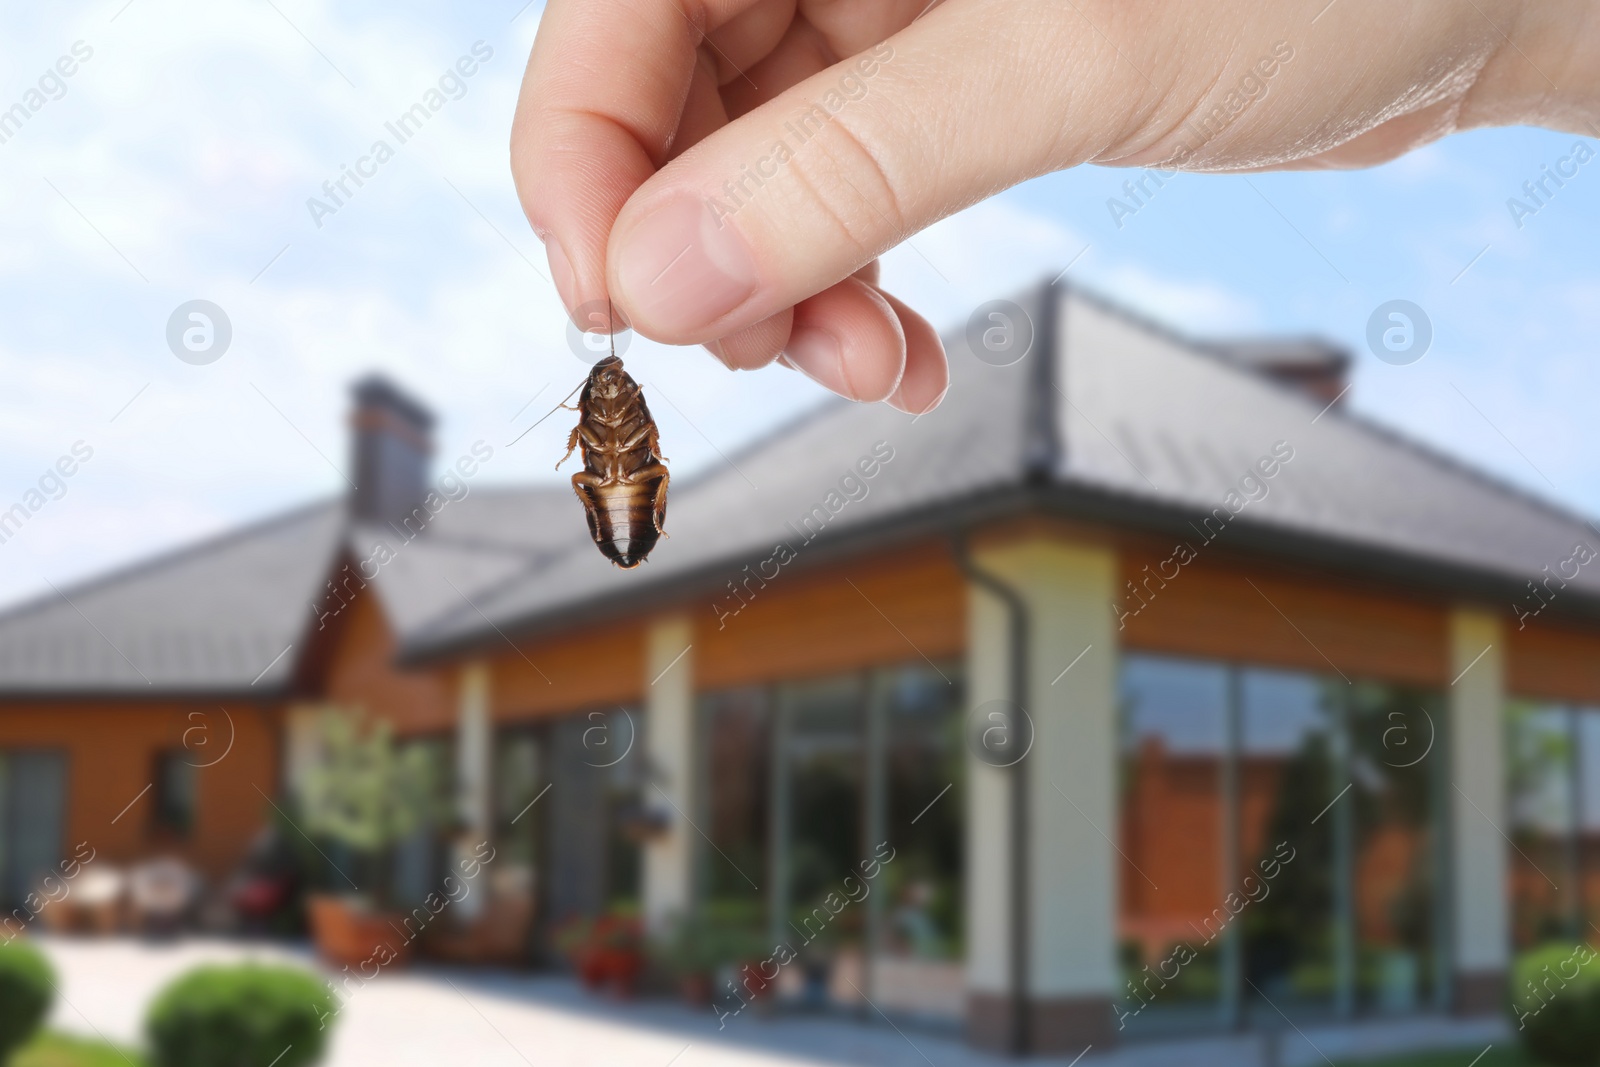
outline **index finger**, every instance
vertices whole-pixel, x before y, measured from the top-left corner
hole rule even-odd
[[[522,206],[537,235],[545,242],[553,279],[568,310],[606,298],[605,252],[611,227],[627,198],[664,163],[695,75],[701,29],[674,0],[551,0],[541,21],[519,97],[511,140],[512,171]],[[704,25],[714,25],[747,6],[752,0],[709,0],[696,10]]]

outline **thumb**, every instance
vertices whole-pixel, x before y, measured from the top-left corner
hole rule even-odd
[[[1110,100],[1132,101],[1149,87],[1090,26],[1052,14],[1059,0],[980,4],[956,2],[941,6],[878,45],[812,76],[715,132],[647,180],[626,203],[610,234],[608,255],[610,291],[634,328],[658,340],[680,344],[707,342],[764,320],[834,285],[926,225],[1020,181],[1095,156],[1124,133],[1093,115],[1128,115],[1130,107],[1096,108],[1084,105],[1086,87]],[[1067,123],[1068,106],[1089,119],[1081,125]]]

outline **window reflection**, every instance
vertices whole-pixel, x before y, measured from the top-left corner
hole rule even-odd
[[[1409,1012],[1425,1005],[1438,994],[1437,946],[1443,942],[1443,908],[1433,908],[1441,861],[1438,781],[1428,758],[1442,710],[1431,695],[1408,687],[1357,685],[1351,693],[1352,793],[1356,848],[1352,869],[1357,951],[1358,996],[1362,1005],[1381,1012]]]
[[[1220,665],[1145,657],[1129,657],[1122,673],[1122,765],[1121,848],[1124,858],[1120,873],[1121,915],[1119,935],[1124,976],[1138,1021],[1148,1026],[1141,998],[1149,998],[1152,1008],[1169,1012],[1202,1008],[1215,1011],[1222,991],[1222,949],[1213,913],[1226,892],[1224,767],[1227,748],[1228,676]],[[1167,962],[1180,945],[1196,954],[1179,969]],[[1156,984],[1144,985],[1153,970]],[[1178,974],[1163,984],[1163,974]]]
[[[1247,867],[1253,868],[1272,856],[1283,843],[1293,858],[1272,881],[1269,894],[1242,915],[1246,980],[1287,1012],[1290,1005],[1332,1007],[1339,983],[1336,937],[1336,828],[1341,827],[1338,806],[1329,807],[1343,786],[1334,784],[1334,764],[1339,755],[1337,722],[1327,683],[1312,676],[1275,671],[1245,670],[1242,677],[1241,815],[1240,840]]]
[[[959,1018],[966,1000],[961,965],[964,812],[960,672],[918,664],[702,695],[700,702],[701,753],[707,772],[700,802],[710,843],[700,854],[699,899],[704,938],[731,962],[788,942],[799,955],[776,979],[776,995],[815,1006],[860,1005],[863,994],[885,1011]],[[862,896],[859,879],[852,883],[859,898],[832,914],[816,909],[887,840],[895,856]]]
[[[1300,1017],[1418,1010],[1439,1002],[1443,909],[1435,906],[1443,857],[1439,839],[1442,759],[1431,757],[1443,705],[1438,694],[1405,686],[1137,654],[1124,658],[1121,683],[1122,798],[1119,847],[1122,853],[1119,930],[1126,985],[1117,1014],[1124,1028],[1277,1019],[1279,1010]]]
[[[1512,702],[1507,711],[1507,803],[1513,848],[1509,857],[1514,944],[1519,948],[1570,936],[1581,926],[1579,865],[1582,859],[1582,842],[1589,838],[1586,818],[1582,840],[1577,833],[1579,813],[1587,813],[1579,794],[1577,772],[1589,761],[1580,744],[1594,736],[1594,711],[1582,712],[1561,706],[1529,702]]]

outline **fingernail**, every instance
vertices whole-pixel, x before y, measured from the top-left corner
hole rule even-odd
[[[911,406],[905,398],[904,380],[886,402],[896,409],[912,415],[923,415],[931,412],[941,405],[949,390],[949,382],[945,384],[944,389],[930,401],[924,403],[919,410]]]
[[[570,263],[558,240],[551,238],[546,243],[547,258],[551,274],[551,278],[570,317],[576,307],[575,276]]]
[[[842,348],[839,341],[832,333],[818,328],[806,327],[794,331],[784,351],[785,359],[790,366],[827,389],[853,400],[859,400],[845,373]]]
[[[723,348],[720,340],[705,342],[704,347],[730,371],[736,369],[729,361]]]
[[[665,340],[690,337],[745,302],[757,286],[754,257],[741,234],[727,220],[719,220],[705,200],[692,194],[680,194],[658,206],[629,230],[619,244],[617,275],[621,295],[642,331]]]

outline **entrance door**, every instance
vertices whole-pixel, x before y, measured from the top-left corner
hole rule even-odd
[[[835,914],[821,904],[825,897],[837,891],[862,858],[865,809],[864,715],[866,677],[856,675],[780,687],[778,697],[772,804],[774,835],[771,923],[774,943],[786,942],[800,950],[803,1001],[819,1006],[850,992],[845,980],[863,985],[861,958],[865,913],[854,907]]]
[[[776,721],[771,740],[770,938],[800,951],[792,976],[779,981],[779,993],[817,1007],[833,1004],[861,1008],[866,1000],[900,1014],[941,1018],[959,1016],[964,1006],[961,917],[963,751],[960,746],[960,683],[949,673],[917,664],[776,687]],[[873,879],[862,878],[865,862],[883,859]]]
[[[509,884],[522,884],[534,902],[534,953],[543,962],[554,963],[560,958],[555,945],[564,926],[613,912],[636,912],[640,872],[639,848],[624,832],[624,815],[637,808],[644,760],[643,737],[636,736],[640,718],[625,708],[589,711],[543,724],[502,729],[496,743],[495,799],[498,844],[504,846],[504,857],[495,861]]]
[[[8,910],[20,904],[45,875],[57,870],[62,856],[65,827],[67,757],[60,753],[47,751],[14,751],[0,755],[0,894]]]

